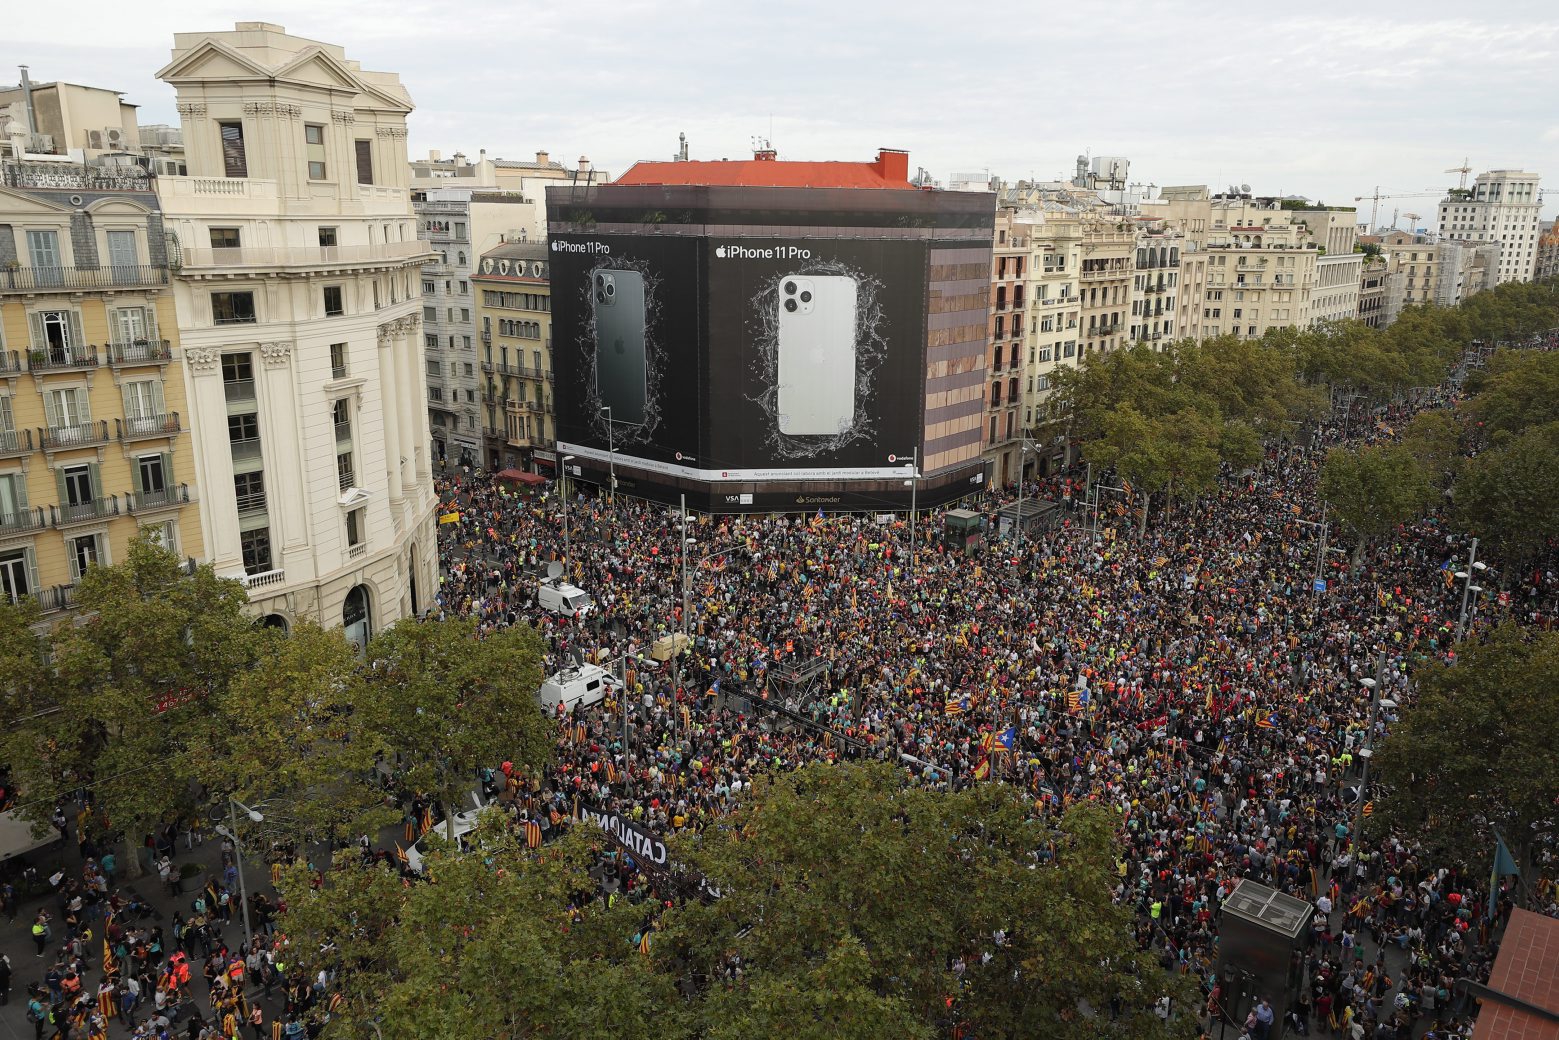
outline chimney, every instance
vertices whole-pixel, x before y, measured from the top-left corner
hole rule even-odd
[[[908,152],[903,150],[880,148],[875,165],[880,175],[886,180],[897,182],[906,182],[908,178]]]
[[[535,154],[535,162],[540,165],[546,165],[549,161],[549,153],[545,150],[538,150]]]
[[[587,157],[581,155],[578,161],[578,167],[580,172],[586,172],[590,170],[590,162]]]
[[[479,157],[478,162],[482,163],[486,162],[486,152],[485,148],[479,149]]]
[[[428,161],[433,162],[441,162],[441,151],[437,149],[429,149],[428,156]]]
[[[20,64],[20,84],[22,91],[24,103],[24,110],[29,138],[37,132],[37,124],[28,66]]]
[[[453,155],[452,158],[453,163],[457,166],[463,165],[465,161],[465,156],[463,152],[457,150]]]

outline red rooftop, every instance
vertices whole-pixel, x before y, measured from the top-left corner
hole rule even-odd
[[[917,190],[908,179],[908,151],[881,148],[874,162],[810,161],[780,161],[773,149],[758,150],[750,160],[685,160],[637,162],[613,183],[620,185],[673,185],[850,188]]]

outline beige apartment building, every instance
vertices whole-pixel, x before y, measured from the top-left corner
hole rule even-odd
[[[1180,335],[1177,323],[1181,253],[1185,244],[1185,235],[1161,219],[1139,218],[1132,289],[1130,340],[1161,350]]]
[[[11,120],[19,124],[29,136],[25,151],[67,156],[79,162],[88,162],[106,154],[142,152],[136,106],[124,101],[120,91],[64,82],[31,83],[26,66],[21,69],[22,80],[14,87],[0,89],[0,124]]]
[[[1129,344],[1128,320],[1131,310],[1137,240],[1136,229],[1127,218],[1092,210],[1083,215],[1079,285],[1081,307],[1079,337],[1085,355],[1095,351],[1108,352]]]
[[[1542,234],[1535,263],[1534,279],[1544,281],[1559,278],[1559,220],[1557,220]]]
[[[1365,256],[1361,264],[1357,319],[1372,328],[1382,328],[1385,323],[1389,280],[1388,263],[1384,256]]]
[[[160,205],[144,178],[58,161],[64,157],[40,154],[26,160],[3,160],[0,193],[0,595],[11,601],[31,595],[48,615],[73,608],[75,586],[89,567],[123,562],[129,542],[142,527],[179,554],[199,560],[206,555],[195,500],[196,467],[190,439],[179,335]]]
[[[1438,274],[1439,255],[1434,238],[1426,234],[1414,234],[1402,231],[1391,231],[1381,236],[1379,242],[1387,267],[1388,277],[1385,325],[1392,324],[1406,307],[1433,303]]]
[[[1029,317],[1027,293],[1032,232],[1031,224],[1009,210],[998,212],[995,220],[990,293],[990,346],[988,354],[984,457],[998,486],[1018,479],[1021,450],[1019,442],[1025,431],[1019,421],[1022,407]]]
[[[475,289],[476,319],[481,344],[483,465],[490,471],[516,467],[549,474],[556,471],[550,278],[548,252],[543,242],[505,242],[483,253],[472,276]]]
[[[395,620],[427,609],[437,591],[437,552],[421,330],[420,269],[432,254],[419,239],[407,181],[406,117],[414,105],[395,74],[365,70],[339,47],[291,35],[269,23],[241,22],[231,31],[176,34],[172,61],[157,74],[176,90],[189,176],[157,178],[166,223],[178,242],[176,296],[207,551],[217,572],[243,581],[255,610],[282,627],[304,618],[342,629],[358,646]]]
[[[1354,250],[1358,242],[1357,211],[1351,207],[1312,207],[1288,210],[1291,221],[1308,229],[1319,248],[1316,260],[1316,281],[1311,295],[1309,324],[1357,318],[1364,255]]]
[[[1539,174],[1517,170],[1499,169],[1480,173],[1470,188],[1452,189],[1439,205],[1439,235],[1444,238],[1480,243],[1498,242],[1499,254],[1494,276],[1496,284],[1508,281],[1531,281],[1535,270],[1541,232],[1540,223],[1541,195]]]

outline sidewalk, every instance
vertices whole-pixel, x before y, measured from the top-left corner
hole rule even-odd
[[[0,1040],[33,1040],[36,1026],[26,1018],[27,986],[40,983],[62,949],[65,938],[58,898],[51,892],[20,900],[14,921],[0,921],[0,952],[9,957],[13,972],[8,1004],[0,1007]],[[166,952],[173,950],[172,915],[181,911],[188,919],[195,890],[170,895],[153,869],[136,878],[125,877],[123,844],[112,849],[121,866],[115,888],[127,895],[133,893],[151,905],[154,912],[143,920],[145,927],[162,926]],[[81,876],[83,862],[73,838],[36,851],[29,858],[45,879],[57,870],[64,870],[67,878]],[[221,839],[213,835],[190,851],[181,835],[174,861],[175,871],[185,863],[196,863],[205,875],[221,876]],[[83,977],[85,989],[94,991],[102,978],[102,917],[90,922],[94,936]],[[30,926],[39,908],[53,915],[53,935],[45,957],[37,957]],[[261,892],[274,899],[268,866],[246,861],[244,874],[248,893]],[[221,937],[232,946],[243,943],[243,920],[236,912],[233,921],[221,930]],[[202,1014],[210,1018],[205,988],[198,970],[191,989]],[[275,987],[271,1001],[260,1000],[268,1024],[281,1009],[281,987]],[[112,1037],[128,1036],[130,1029],[115,1018],[109,1029]],[[148,996],[136,1013],[138,1020],[146,1020],[153,1005]],[[180,1037],[189,1021],[187,1014],[177,1023]],[[258,987],[253,988],[251,1000],[258,1000]]]

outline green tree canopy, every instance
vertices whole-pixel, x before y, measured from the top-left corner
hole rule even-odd
[[[1483,452],[1465,466],[1455,488],[1455,515],[1470,532],[1480,536],[1509,563],[1521,566],[1535,559],[1559,530],[1559,422],[1535,427],[1517,435],[1502,437],[1499,446]]]
[[[397,753],[410,787],[439,796],[451,812],[462,809],[477,770],[508,759],[526,770],[539,768],[549,757],[556,726],[540,709],[536,695],[542,680],[540,636],[528,625],[512,626],[479,636],[473,618],[438,620],[403,619],[371,641],[366,655],[370,672],[363,694],[374,702],[363,706],[384,730],[373,738]]]
[[[1461,643],[1459,661],[1452,666],[1438,665],[1416,672],[1417,698],[1377,751],[1376,766],[1393,793],[1378,802],[1371,829],[1407,833],[1428,846],[1433,862],[1459,862],[1486,868],[1491,860],[1496,829],[1511,850],[1528,881],[1534,877],[1532,855],[1539,821],[1552,820],[1559,786],[1559,712],[1554,711],[1554,696],[1559,687],[1559,632],[1530,632],[1508,624],[1495,631],[1486,643]]]
[[[1394,531],[1399,525],[1417,518],[1435,499],[1436,493],[1423,468],[1409,451],[1399,443],[1387,443],[1358,449],[1335,448],[1328,455],[1321,471],[1319,489],[1321,495],[1356,538],[1355,564],[1370,544]]]

